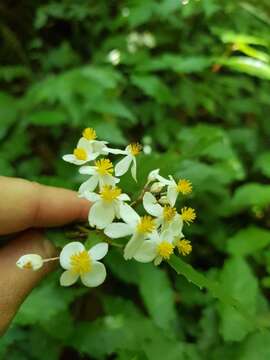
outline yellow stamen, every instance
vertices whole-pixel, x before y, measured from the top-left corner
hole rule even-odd
[[[158,255],[162,257],[164,259],[168,260],[173,253],[174,251],[174,246],[170,243],[167,241],[162,241],[158,246],[157,251]]]
[[[83,160],[83,161],[87,160],[87,155],[86,151],[82,148],[77,148],[75,149],[74,149],[73,153],[75,157],[79,160]]]
[[[98,173],[101,175],[111,175],[113,172],[113,165],[109,159],[102,159],[95,161],[95,165],[97,168]]]
[[[96,131],[92,128],[86,128],[83,132],[82,134],[85,139],[90,140],[95,140],[97,138]]]
[[[84,274],[90,271],[91,271],[92,265],[92,260],[90,257],[90,256],[86,250],[84,250],[75,254],[70,257],[71,271],[75,274],[83,275]]]
[[[142,150],[142,146],[138,143],[133,143],[128,146],[130,152],[133,156],[137,156],[141,151]]]
[[[192,185],[190,181],[185,179],[180,179],[177,185],[177,191],[182,193],[184,195],[190,194],[192,191]]]
[[[33,269],[33,266],[31,262],[30,261],[26,262],[23,266],[23,269]]]
[[[100,193],[101,196],[103,200],[108,201],[106,202],[111,202],[116,199],[120,195],[122,191],[121,189],[117,187],[113,187],[109,185],[104,185],[101,190]]]
[[[140,221],[137,226],[137,231],[142,234],[148,233],[152,232],[155,228],[155,224],[154,219],[150,216],[146,215],[142,217],[141,217]]]
[[[196,218],[196,213],[194,209],[190,207],[185,207],[181,209],[181,216],[183,221],[186,222],[189,226]]]
[[[168,205],[165,205],[163,209],[163,216],[166,222],[170,222],[174,217],[176,214],[176,209]]]
[[[180,254],[183,254],[181,255],[185,256],[191,253],[192,249],[192,246],[189,240],[184,239],[180,240],[181,239],[177,240],[176,245]]]

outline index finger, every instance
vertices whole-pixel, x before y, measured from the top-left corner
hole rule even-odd
[[[33,227],[47,227],[60,226],[77,220],[86,220],[89,211],[90,203],[87,201],[78,197],[77,193],[73,191],[49,186],[45,186],[37,183],[15,178],[0,177],[0,235],[21,231]]]

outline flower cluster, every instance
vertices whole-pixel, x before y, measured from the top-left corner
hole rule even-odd
[[[113,239],[128,237],[127,242],[124,247],[123,255],[125,260],[134,259],[139,262],[145,263],[153,261],[155,265],[159,265],[162,261],[168,261],[176,249],[180,255],[187,256],[192,250],[192,244],[183,236],[183,228],[184,224],[190,225],[196,218],[196,214],[193,208],[184,206],[178,210],[176,206],[178,197],[184,197],[192,192],[192,184],[186,179],[175,180],[171,175],[167,178],[160,175],[159,169],[152,170],[149,174],[146,183],[137,199],[130,204],[131,199],[128,194],[124,193],[119,185],[121,176],[127,173],[129,169],[134,180],[137,181],[137,166],[136,157],[141,153],[141,146],[137,143],[130,144],[124,150],[110,148],[107,142],[97,140],[96,131],[88,127],[83,132],[81,137],[72,154],[64,155],[63,160],[79,166],[79,173],[88,176],[87,180],[82,183],[78,191],[78,196],[86,199],[91,202],[88,219],[90,227],[103,231],[108,241],[99,243],[86,250],[84,245],[80,242],[71,242],[64,246],[59,257],[50,259],[42,259],[38,254],[28,254],[21,257],[17,262],[17,266],[24,269],[39,270],[46,261],[59,260],[61,267],[65,270],[60,277],[60,285],[69,286],[73,284],[80,278],[85,286],[94,287],[103,283],[106,277],[106,267],[99,261],[108,253],[108,244]],[[109,157],[113,154],[122,157],[114,166]],[[144,210],[144,214],[138,214],[135,208],[141,200]]]

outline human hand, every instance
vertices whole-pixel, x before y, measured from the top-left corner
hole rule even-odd
[[[54,268],[53,262],[48,262],[38,271],[21,270],[16,267],[16,262],[19,257],[27,253],[35,253],[40,255],[44,258],[52,257],[56,255],[56,249],[42,234],[42,228],[60,226],[75,221],[86,220],[89,212],[89,202],[79,198],[75,192],[64,189],[46,186],[20,179],[4,177],[0,177],[0,235],[14,234],[14,239],[0,249],[0,336],[4,332],[21,304],[27,295],[38,282],[49,272]]]

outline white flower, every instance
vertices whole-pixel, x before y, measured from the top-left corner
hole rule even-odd
[[[167,191],[167,197],[169,202],[171,206],[174,206],[176,202],[179,193],[181,193],[184,195],[190,194],[192,191],[192,185],[190,181],[185,179],[180,179],[177,183],[171,175],[169,176],[169,180],[159,175],[157,175],[157,179],[163,184],[167,186],[168,186]]]
[[[93,246],[88,252],[82,243],[78,242],[71,242],[65,246],[62,250],[60,254],[60,264],[66,271],[63,272],[60,278],[60,284],[63,286],[69,286],[75,283],[80,277],[83,284],[88,287],[94,287],[98,286],[103,283],[106,277],[106,270],[104,265],[97,260],[100,260],[107,254],[108,250],[108,244],[103,242]]]
[[[113,165],[109,159],[100,159],[95,162],[95,166],[82,166],[79,170],[80,174],[85,174],[92,175],[89,180],[85,181],[79,188],[79,193],[80,195],[86,192],[93,192],[96,188],[99,183],[99,188],[105,185],[115,186],[120,180],[112,175],[113,171]]]
[[[91,128],[87,128],[82,132],[82,136],[78,142],[78,143],[72,154],[64,155],[62,160],[78,165],[82,165],[90,161],[95,160],[98,156],[103,155],[107,155],[110,153],[119,154],[124,152],[117,149],[111,149],[107,147],[108,142],[96,140],[97,136],[95,130]]]
[[[169,230],[174,236],[183,237],[182,231],[183,225],[183,220],[180,214],[178,214],[175,208],[169,205],[161,206],[157,201],[155,197],[150,192],[146,192],[143,197],[143,205],[146,211],[151,215],[157,218],[156,223],[157,223],[157,227],[161,226],[161,231]]]
[[[136,174],[136,156],[140,153],[141,149],[141,145],[137,143],[133,143],[133,144],[128,145],[124,151],[122,153],[126,155],[125,157],[116,164],[115,171],[115,175],[117,176],[121,176],[127,172],[131,164],[132,164],[131,169],[131,174],[135,181],[137,181]]]
[[[105,228],[104,233],[108,236],[112,238],[119,238],[132,235],[124,250],[124,258],[127,260],[132,258],[145,239],[155,230],[155,222],[153,218],[149,216],[140,217],[133,208],[126,204],[122,204],[120,207],[120,215],[125,223],[113,223],[109,225]]]
[[[160,234],[154,232],[149,240],[145,240],[141,245],[134,255],[134,259],[140,262],[146,263],[154,260],[154,265],[158,265],[164,260],[168,260],[173,253],[175,247],[173,242],[174,238],[170,231],[165,231]]]
[[[95,149],[94,148],[92,143],[86,139],[85,138],[81,138],[78,143],[72,154],[68,154],[63,156],[63,160],[77,165],[81,165],[85,164],[85,163],[96,159],[100,154],[100,152]]]
[[[104,185],[101,189],[99,195],[93,192],[85,193],[81,196],[94,203],[90,209],[88,218],[90,226],[95,227],[99,229],[103,229],[107,226],[112,223],[115,218],[120,218],[120,205],[125,201],[129,201],[130,199],[128,195],[124,193],[121,193],[121,189],[117,187],[113,187],[109,185]]]
[[[35,271],[39,269],[43,266],[43,260],[41,256],[37,254],[26,254],[19,258],[17,262],[16,263],[17,267],[21,268],[22,269],[30,269]]]

